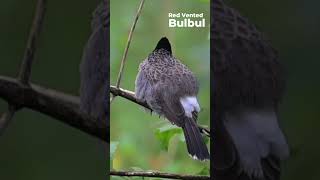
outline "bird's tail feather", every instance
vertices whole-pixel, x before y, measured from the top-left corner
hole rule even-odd
[[[182,126],[184,133],[188,151],[191,156],[195,159],[201,160],[205,160],[210,159],[210,156],[206,145],[203,140],[198,127],[193,119],[189,118],[185,120],[185,122],[184,126]]]

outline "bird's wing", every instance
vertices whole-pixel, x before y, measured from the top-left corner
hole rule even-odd
[[[163,106],[167,106],[164,102],[162,94],[163,92],[163,87],[158,84],[162,83],[158,80],[157,75],[154,74],[153,71],[152,67],[147,64],[147,61],[145,61],[141,63],[139,67],[139,71],[136,78],[135,85],[135,95],[138,100],[147,103],[153,111],[160,115],[164,115],[163,110]],[[173,119],[177,119],[175,118],[170,118]]]
[[[156,99],[158,106],[159,106],[161,107],[161,111],[166,118],[171,122],[180,127],[183,125],[183,120],[185,116],[185,113],[183,108],[180,102],[180,100],[176,93],[173,93],[175,88],[176,84],[172,83],[172,81],[170,82],[159,82],[153,85],[152,89],[151,90],[153,95],[152,96]]]
[[[150,83],[147,78],[144,71],[140,69],[139,70],[139,71],[136,78],[135,83],[135,94],[136,98],[140,100],[141,101],[146,101],[145,97],[147,89],[151,88]]]

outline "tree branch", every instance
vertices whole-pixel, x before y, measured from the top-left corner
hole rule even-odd
[[[200,180],[206,180],[210,179],[210,176],[196,175],[185,175],[179,174],[165,173],[153,171],[146,171],[148,172],[140,171],[110,171],[110,175],[115,176],[136,176],[145,177],[164,178],[174,179],[193,180],[195,179]]]
[[[120,87],[120,83],[122,78],[124,67],[127,57],[128,51],[130,46],[133,33],[134,30],[142,10],[144,3],[145,0],[141,0],[140,3],[139,7],[136,14],[134,21],[129,32],[129,36],[128,37],[125,49],[121,62],[120,69],[118,75],[117,81],[116,83],[116,87],[118,88]],[[113,100],[116,96],[112,95],[110,101],[111,104]]]
[[[8,108],[7,112],[3,113],[1,117],[0,118],[0,136],[1,136],[7,127],[9,123],[13,117],[16,111],[16,107],[13,105],[8,103]]]
[[[21,84],[27,86],[29,85],[29,81],[30,77],[32,64],[34,57],[34,56],[36,49],[36,43],[40,33],[45,13],[45,10],[46,0],[38,0],[35,14],[28,39],[28,40],[25,51],[22,61],[19,73],[18,74],[18,79]],[[16,110],[20,108],[21,107],[18,107],[13,104],[8,103],[8,111],[2,115],[0,122],[0,136],[4,131],[14,116]]]
[[[15,79],[7,77],[0,76],[0,97],[5,100],[10,104],[12,104],[18,107],[25,107],[43,113],[71,126],[96,137],[106,142],[110,141],[109,140],[109,128],[107,125],[106,121],[101,121],[90,116],[85,113],[81,112],[79,108],[79,99],[78,97],[65,94],[48,88],[44,88],[40,86],[31,84],[30,86],[25,86],[20,83]]]
[[[136,100],[135,94],[134,92],[120,88],[115,87],[117,86],[112,86],[111,84],[110,88],[110,92],[115,96],[120,96],[143,107],[148,109],[151,110],[151,109],[147,103],[146,102],[142,102],[137,99]],[[199,125],[198,125],[200,132],[204,134],[209,137],[210,137],[210,130],[206,128]]]
[[[18,78],[21,83],[27,86],[30,78],[32,64],[36,50],[37,40],[41,31],[44,17],[46,8],[46,0],[38,0],[35,14],[30,32],[23,59],[22,61]]]

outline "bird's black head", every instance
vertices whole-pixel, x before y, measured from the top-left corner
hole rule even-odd
[[[162,37],[159,41],[155,49],[154,48],[154,52],[156,50],[163,49],[167,51],[171,54],[172,54],[171,46],[169,41],[166,37]]]

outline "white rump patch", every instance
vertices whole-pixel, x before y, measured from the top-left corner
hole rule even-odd
[[[198,103],[197,98],[194,96],[185,96],[187,97],[180,98],[180,101],[184,109],[185,113],[186,116],[192,118],[192,112],[195,111],[199,112],[200,111],[200,107]]]
[[[273,109],[242,109],[235,113],[227,113],[224,118],[224,124],[227,130],[230,134],[238,151],[243,170],[250,176],[257,177],[263,177],[263,172],[261,163],[261,159],[266,157],[271,154],[281,159],[285,159],[289,154],[289,149],[287,143],[283,134],[278,124],[277,118],[276,114]]]

